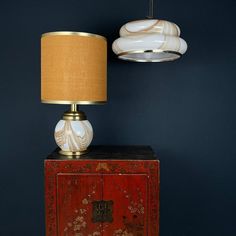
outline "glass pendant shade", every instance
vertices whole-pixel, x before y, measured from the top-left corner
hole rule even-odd
[[[180,31],[179,27],[175,24],[167,21],[154,19],[147,19],[143,20],[133,21],[122,26],[120,30],[120,38],[119,38],[113,42],[112,48],[115,54],[117,54],[120,59],[139,62],[158,62],[171,61],[179,58],[186,52],[187,48],[187,43],[180,36]]]

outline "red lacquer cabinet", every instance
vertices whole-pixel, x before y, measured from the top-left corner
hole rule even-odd
[[[144,146],[92,146],[90,152],[79,159],[67,159],[55,152],[45,160],[45,186],[46,208],[46,236],[159,236],[159,162],[153,153],[151,148]]]

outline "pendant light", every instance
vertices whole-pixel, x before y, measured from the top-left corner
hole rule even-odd
[[[186,52],[187,48],[187,43],[180,36],[180,28],[175,24],[171,22],[163,20],[154,19],[154,9],[153,0],[149,0],[149,13],[146,19],[129,22],[122,26],[120,30],[120,38],[116,39],[113,43],[112,47],[113,51],[117,55],[119,59],[138,62],[158,62],[171,61],[175,60],[179,58]]]

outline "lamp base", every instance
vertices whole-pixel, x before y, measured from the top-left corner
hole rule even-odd
[[[92,127],[90,123],[87,119],[85,115],[82,111],[72,110],[73,111],[66,112],[64,113],[63,118],[63,119],[58,122],[56,126],[54,135],[56,143],[61,149],[59,152],[60,154],[68,156],[79,156],[84,154],[88,152],[88,150],[87,149],[91,142],[93,137],[93,131]]]
[[[79,151],[73,152],[69,151],[65,151],[61,150],[60,149],[59,154],[67,156],[80,156],[85,154],[89,152],[89,150]]]

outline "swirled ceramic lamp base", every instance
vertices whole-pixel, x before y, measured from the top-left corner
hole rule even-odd
[[[61,149],[60,153],[63,155],[72,156],[78,156],[83,154],[87,152],[87,149],[91,142],[93,137],[93,130],[91,125],[89,121],[87,120],[65,120],[63,119],[58,122],[56,126],[54,135],[56,143]]]

